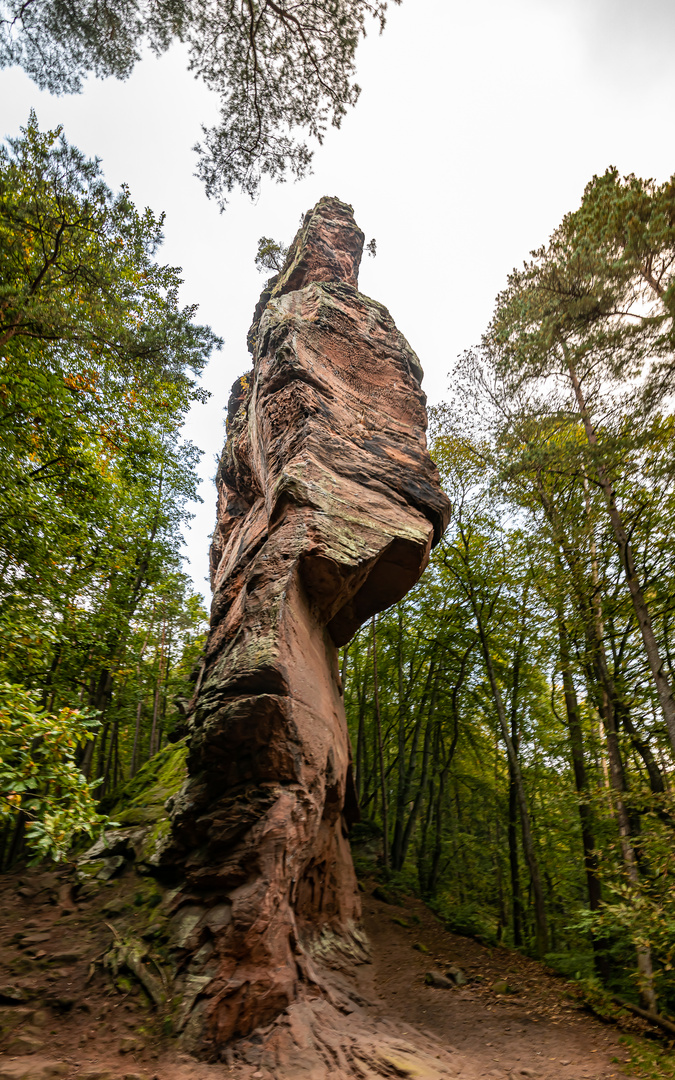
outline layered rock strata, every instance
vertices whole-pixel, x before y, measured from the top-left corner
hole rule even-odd
[[[211,553],[213,600],[210,631],[190,728],[187,782],[173,804],[172,840],[163,863],[181,870],[174,937],[183,997],[179,1026],[184,1026],[189,1044],[214,1057],[233,1038],[270,1022],[306,987],[322,987],[321,966],[343,956],[363,957],[365,942],[357,927],[361,908],[347,837],[348,822],[357,815],[337,653],[366,619],[400,599],[418,579],[446,525],[450,511],[425,444],[426,416],[420,362],[382,305],[358,293],[357,278],[364,239],[347,204],[325,197],[306,215],[281,272],[265,287],[249,337],[254,369],[235,383],[229,405],[226,444],[217,474],[218,512]]]

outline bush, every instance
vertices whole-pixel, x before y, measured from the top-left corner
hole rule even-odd
[[[56,860],[64,859],[76,833],[83,832],[91,836],[108,824],[108,818],[97,811],[92,789],[96,784],[89,784],[76,764],[76,751],[94,736],[100,721],[78,710],[64,708],[54,714],[40,709],[33,694],[20,685],[0,680],[0,825],[11,828],[21,820],[25,822],[26,847],[35,861],[48,856]]]

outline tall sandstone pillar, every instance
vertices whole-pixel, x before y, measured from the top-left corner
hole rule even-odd
[[[226,444],[217,474],[218,512],[211,553],[213,603],[205,664],[192,713],[187,783],[174,805],[172,844],[165,857],[179,866],[178,951],[183,1003],[181,1017],[190,1045],[215,1058],[232,1038],[269,1023],[301,993],[321,993],[323,964],[338,955],[363,958],[365,942],[359,930],[360,903],[347,836],[348,819],[357,815],[337,653],[366,619],[402,598],[418,579],[446,525],[450,510],[425,444],[426,415],[420,362],[382,305],[358,293],[357,277],[364,239],[347,204],[325,197],[306,215],[281,271],[263,292],[249,337],[254,369],[235,383],[229,405]]]

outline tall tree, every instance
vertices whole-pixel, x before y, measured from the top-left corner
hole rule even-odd
[[[675,697],[631,538],[634,507],[622,504],[620,484],[626,458],[635,458],[649,443],[652,426],[643,419],[656,385],[667,386],[671,365],[661,354],[672,344],[671,312],[672,264],[675,259],[675,234],[669,222],[675,219],[675,187],[671,181],[662,188],[629,177],[623,185],[612,169],[601,179],[595,178],[587,190],[580,210],[567,216],[546,247],[534,252],[532,261],[510,275],[508,286],[498,299],[494,318],[484,340],[508,393],[536,398],[536,410],[556,418],[559,427],[579,424],[586,441],[585,468],[601,492],[669,738],[675,753]]]
[[[80,739],[78,763],[86,776],[112,786],[126,767],[124,694],[133,694],[129,660],[150,596],[178,590],[181,607],[192,603],[180,567],[181,528],[196,493],[197,449],[180,437],[187,408],[205,397],[195,379],[218,338],[194,322],[195,309],[178,306],[179,271],[157,263],[154,256],[162,237],[162,219],[136,210],[126,189],[116,196],[104,184],[98,161],[88,161],[56,131],[42,133],[33,114],[24,132],[0,149],[0,455],[1,674],[10,685],[25,688],[51,716],[54,710],[72,710],[75,729],[81,705],[98,716],[100,728],[96,738]],[[162,722],[175,656],[165,641],[157,702]],[[23,816],[8,850],[18,853]],[[156,656],[156,640],[151,632],[148,655]],[[202,616],[193,610],[192,625],[201,627]]]

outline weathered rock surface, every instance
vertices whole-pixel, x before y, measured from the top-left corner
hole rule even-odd
[[[425,442],[426,415],[420,363],[384,307],[357,292],[357,274],[364,240],[349,207],[335,199],[323,199],[306,216],[282,270],[263,292],[249,337],[254,370],[236,382],[230,401],[226,445],[218,472],[218,513],[211,554],[214,595],[206,656],[190,723],[187,783],[173,801],[172,838],[162,857],[165,868],[180,867],[173,934],[183,995],[180,1019],[188,1047],[216,1057],[231,1038],[272,1022],[305,989],[326,987],[319,968],[366,956],[366,943],[358,927],[360,905],[347,837],[348,820],[357,815],[337,653],[366,619],[400,599],[419,577],[448,520],[449,508]]]

